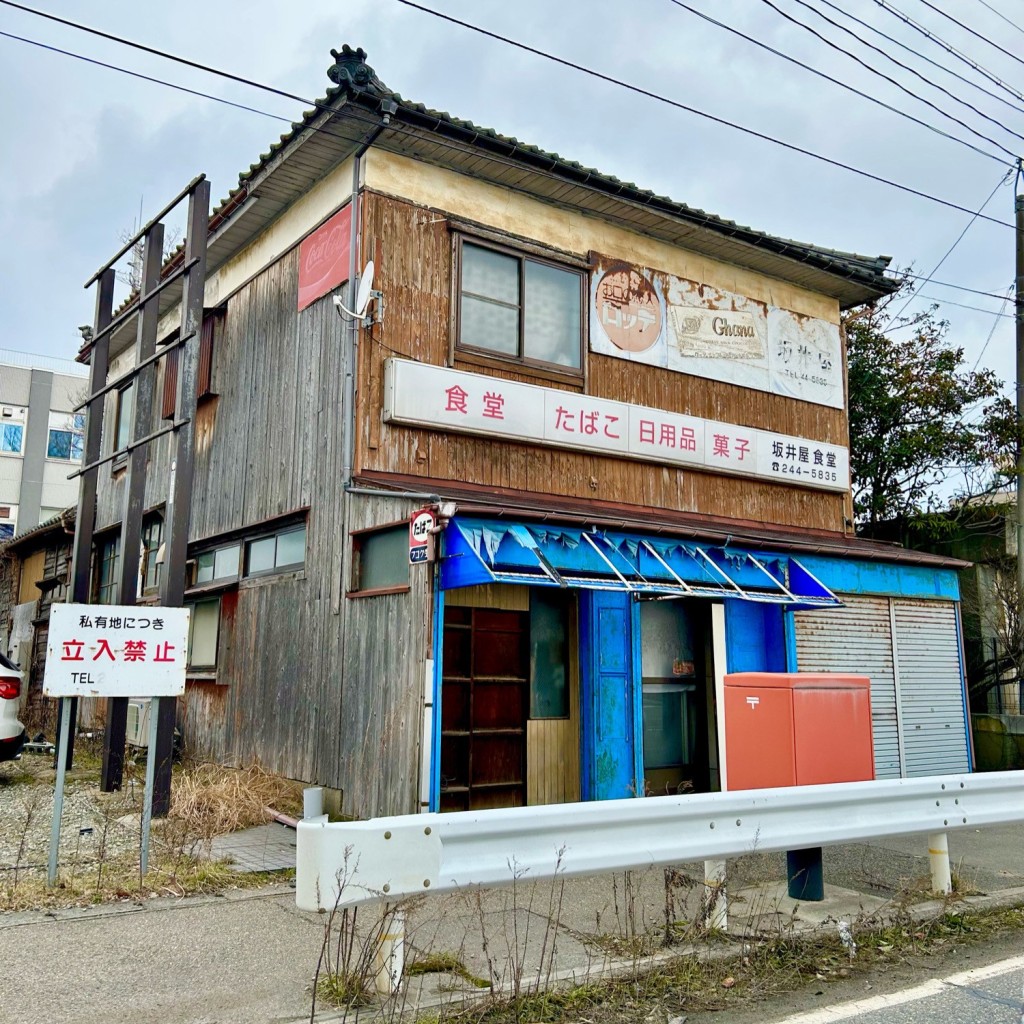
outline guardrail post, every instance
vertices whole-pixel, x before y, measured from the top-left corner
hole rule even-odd
[[[810,902],[818,902],[824,899],[822,847],[787,851],[787,866],[788,896],[793,899]]]
[[[308,819],[320,817],[323,813],[323,787],[308,787],[303,789],[303,818]]]
[[[404,972],[405,958],[405,933],[406,915],[404,910],[392,911],[385,906],[379,945],[374,959],[375,971],[375,988],[378,994],[389,997],[398,991]]]
[[[727,931],[728,926],[728,905],[726,885],[727,862],[723,860],[705,860],[704,865],[705,876],[704,919],[704,927],[709,930]]]
[[[952,892],[952,886],[948,846],[948,836],[945,832],[928,834],[928,842],[932,892],[948,895]]]

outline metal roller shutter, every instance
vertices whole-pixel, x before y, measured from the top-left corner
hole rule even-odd
[[[969,771],[969,758],[959,644],[959,627],[954,603],[942,601],[893,600],[893,624],[902,726],[907,776],[922,776]]]
[[[844,608],[794,612],[798,670],[810,672],[830,672],[865,675],[870,678],[874,752],[876,778],[899,778],[901,774],[896,695],[889,601],[885,598],[844,597]]]

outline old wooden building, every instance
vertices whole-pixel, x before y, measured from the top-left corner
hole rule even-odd
[[[721,677],[733,669],[856,670],[870,673],[877,776],[968,769],[955,561],[855,539],[852,522],[841,310],[891,292],[886,261],[767,236],[404,99],[384,86],[357,50],[335,55],[328,96],[240,178],[239,186],[212,214],[201,356],[188,599],[193,608],[189,679],[178,720],[189,750],[235,764],[258,759],[271,770],[341,790],[345,812],[364,815],[723,789]],[[101,476],[95,555],[95,599],[109,600],[116,571],[124,469],[117,459]],[[170,440],[151,445],[140,594],[157,593]],[[105,452],[118,449],[133,396],[130,387],[107,396]],[[180,328],[180,288],[161,293],[161,343]],[[114,334],[112,376],[131,364],[133,336],[127,328]],[[368,310],[352,310],[367,262],[376,268]],[[165,393],[173,396],[174,354],[160,360]],[[432,514],[413,537],[409,521],[423,508]]]

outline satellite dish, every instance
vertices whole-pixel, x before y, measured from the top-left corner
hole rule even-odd
[[[374,293],[372,289],[375,269],[373,261],[369,260],[366,265],[361,277],[356,297],[355,310],[349,310],[343,303],[340,296],[336,294],[333,300],[336,307],[349,318],[353,320],[363,320],[366,316],[366,310],[371,300],[375,297],[379,297],[379,293]]]
[[[371,297],[375,269],[373,261],[369,260],[366,265],[360,280],[355,305],[355,314],[358,319],[364,316]]]

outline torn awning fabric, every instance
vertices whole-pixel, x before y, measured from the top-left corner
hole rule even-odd
[[[805,608],[839,606],[843,603],[794,557],[776,553],[756,553],[745,548],[707,545],[676,539],[618,532],[457,517],[449,522],[443,534],[440,585],[443,590],[494,582],[557,587],[625,591],[639,595],[743,599]]]

